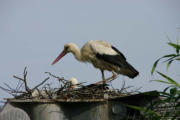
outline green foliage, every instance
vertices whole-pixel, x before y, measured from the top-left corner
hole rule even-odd
[[[166,55],[160,58],[154,62],[151,72],[151,74],[152,76],[156,68],[159,61],[163,59],[167,59],[163,62],[167,62],[167,69],[168,69],[171,63],[176,60],[180,60],[180,53],[179,55],[180,47],[180,46],[177,42],[177,44],[170,42],[168,42],[168,45],[174,48],[176,52],[177,53],[173,54]]]
[[[162,73],[157,71],[158,74],[162,76],[165,80],[152,80],[154,81],[161,82],[167,84],[169,84],[175,87],[179,87],[180,89],[180,84],[179,84],[171,78],[168,76]]]
[[[147,119],[154,120],[167,120],[169,119],[174,120],[179,119],[180,115],[180,84],[177,82],[172,78],[158,71],[156,72],[164,79],[162,80],[152,80],[154,81],[169,85],[161,92],[159,92],[161,99],[155,102],[151,105],[149,107],[145,108],[134,106],[128,105],[130,108],[145,112],[146,113],[145,116]],[[177,41],[177,44],[170,42],[168,42],[168,45],[175,49],[175,53],[167,55],[165,55],[154,62],[151,72],[151,74],[152,76],[160,60],[165,59],[164,63],[167,63],[167,69],[168,69],[172,62],[179,60],[180,60],[180,53],[179,55],[180,50],[180,46]],[[152,111],[154,110],[151,108],[156,108],[160,105],[163,105],[161,104],[168,104],[172,106],[173,104],[173,110],[165,110],[165,112],[164,114],[160,114],[156,111]],[[164,109],[166,109],[165,107]]]
[[[169,45],[176,49],[176,54],[178,54],[180,50],[180,46],[177,42],[177,44],[170,42],[168,42],[168,46]]]
[[[167,103],[171,105],[174,105],[174,110],[170,111],[166,111],[166,113],[159,119],[167,119],[171,118],[172,120],[179,116],[180,116],[180,88],[180,84],[178,83],[170,77],[165,74],[162,73],[158,71],[156,72],[164,79],[162,80],[155,80],[153,81],[159,82],[164,84],[168,84],[168,88],[167,86],[163,91],[164,92],[159,92],[161,97],[164,98],[155,103],[153,107],[162,104]],[[151,74],[153,75],[154,72],[157,66],[158,62],[162,59],[167,59],[163,62],[166,63],[167,63],[167,69],[168,69],[172,62],[178,60],[179,60],[180,54],[179,55],[180,47],[180,46],[177,42],[177,44],[170,42],[168,42],[168,45],[175,49],[176,53],[167,55],[164,56],[155,61],[155,62],[152,68]]]
[[[161,116],[159,113],[155,112],[154,111],[150,109],[137,106],[131,105],[124,105],[132,109],[138,110],[145,113],[145,118],[146,118],[150,119],[148,118],[155,120],[160,120]]]

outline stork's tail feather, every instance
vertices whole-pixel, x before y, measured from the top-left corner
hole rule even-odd
[[[127,63],[125,69],[123,69],[122,74],[123,74],[129,77],[129,78],[133,78],[137,76],[139,73],[134,67],[127,62],[125,63]]]

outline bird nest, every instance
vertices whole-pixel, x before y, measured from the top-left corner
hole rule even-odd
[[[132,94],[138,91],[136,90],[138,89],[128,92],[127,90],[132,86],[129,86],[125,87],[125,81],[123,84],[120,89],[114,89],[112,85],[113,84],[96,84],[84,85],[84,83],[80,83],[76,84],[76,87],[74,88],[69,80],[64,79],[63,77],[59,77],[49,72],[44,72],[49,76],[40,83],[34,87],[30,89],[30,88],[27,83],[27,71],[26,66],[23,73],[23,77],[19,77],[15,75],[13,77],[17,79],[18,81],[16,88],[14,89],[9,85],[5,83],[3,84],[7,87],[4,87],[0,86],[0,90],[1,89],[7,92],[13,96],[14,96],[15,99],[49,99],[69,99],[73,100],[78,99],[108,99],[116,97],[120,97]],[[58,88],[52,88],[51,84],[45,83],[51,78],[55,78],[59,83],[60,84]]]

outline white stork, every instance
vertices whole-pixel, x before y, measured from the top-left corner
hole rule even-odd
[[[107,70],[112,72],[113,74],[113,76],[109,78],[115,78],[116,76],[116,74],[122,74],[129,77],[129,78],[133,78],[137,76],[140,73],[130,65],[127,61],[125,57],[120,51],[110,44],[101,40],[89,40],[80,50],[75,43],[69,43],[65,45],[64,44],[64,49],[57,58],[53,61],[52,65],[59,61],[62,57],[68,53],[72,53],[77,60],[83,62],[88,62],[92,63],[95,68],[99,68],[101,70],[102,76],[102,81],[97,83],[101,83],[101,82],[105,83],[106,80],[110,80],[109,79],[105,79],[104,74],[104,70]]]

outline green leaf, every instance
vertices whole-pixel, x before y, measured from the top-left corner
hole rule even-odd
[[[170,55],[166,55],[160,58],[172,57],[176,56],[176,54],[168,54]]]
[[[169,62],[168,60],[167,67],[167,71],[170,65],[173,61],[174,60],[170,60]]]
[[[168,42],[168,46],[169,45],[175,48],[180,49],[180,45],[170,42]]]
[[[168,82],[163,80],[151,80],[154,81],[159,82],[167,84],[172,84]]]
[[[174,55],[176,56],[173,56],[163,62],[163,63],[166,62],[173,60],[172,61],[177,57],[178,57],[178,55]]]
[[[156,62],[154,63],[151,71],[151,75],[153,75],[154,72],[158,62],[159,62],[160,59],[156,60],[158,61],[154,61]]]
[[[160,94],[161,98],[166,98],[171,96],[167,94],[168,95],[162,94],[161,96]]]
[[[157,65],[159,61],[160,60],[164,58],[171,57],[176,57],[178,55],[174,54],[168,54],[170,55],[166,55],[160,58],[154,62],[151,72],[151,74],[152,76],[154,72]]]
[[[173,80],[173,79],[162,73],[157,71],[157,73],[163,77],[167,80],[170,82],[168,82],[164,81],[164,83],[175,85],[176,87],[180,87],[180,84],[179,84]]]
[[[180,45],[172,43],[173,42],[168,42],[168,46],[169,45],[175,48],[176,50],[177,55],[178,54],[180,49]]]
[[[170,94],[165,92],[159,92],[161,97],[166,97],[166,98],[170,96]]]
[[[172,86],[170,86],[166,87],[163,91],[163,93],[167,93],[165,92]]]
[[[126,106],[133,109],[141,111],[146,112],[152,115],[154,115],[158,118],[162,117],[161,116],[160,114],[153,111],[152,110],[141,107],[132,105],[124,105]]]
[[[177,92],[177,88],[171,88],[170,91],[171,96],[175,96],[175,95]]]

